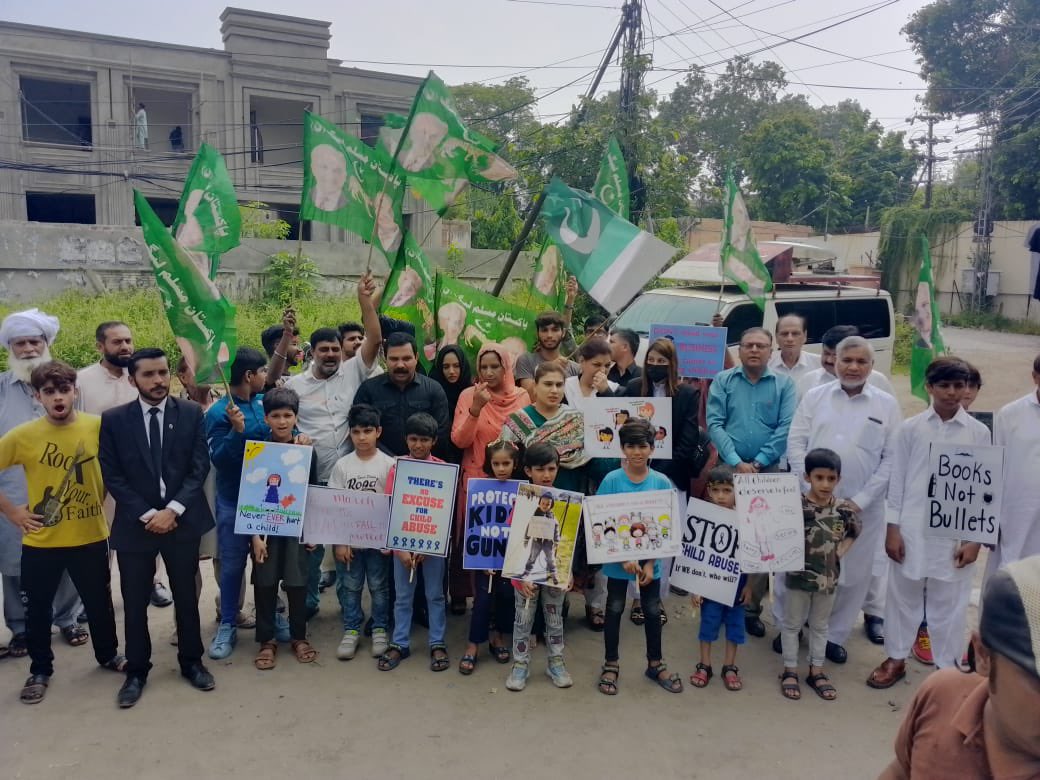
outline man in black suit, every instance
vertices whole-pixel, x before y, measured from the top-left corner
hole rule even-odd
[[[151,643],[146,620],[157,554],[163,555],[174,600],[180,672],[197,690],[213,690],[215,680],[202,663],[203,648],[195,581],[197,572],[200,537],[215,524],[202,488],[210,466],[201,407],[194,402],[169,397],[170,370],[165,353],[156,347],[135,351],[128,367],[130,381],[139,391],[139,399],[102,413],[99,458],[106,487],[117,503],[109,546],[117,553],[124,604],[127,678],[116,699],[121,708],[133,707],[140,697],[150,669]]]

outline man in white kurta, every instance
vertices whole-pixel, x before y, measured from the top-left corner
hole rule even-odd
[[[793,473],[803,474],[805,453],[821,446],[835,451],[841,458],[841,478],[834,495],[848,503],[861,519],[862,533],[843,558],[835,603],[829,622],[828,657],[842,664],[846,659],[844,648],[870,584],[877,552],[883,548],[885,525],[885,502],[892,461],[892,449],[902,417],[898,400],[868,383],[873,364],[873,350],[867,340],[853,335],[837,345],[837,380],[814,388],[802,399],[794,416],[788,441],[788,456]],[[783,598],[775,593],[782,588],[774,588],[774,618]]]
[[[989,445],[992,441],[988,429],[965,411],[960,403],[969,373],[967,365],[955,358],[934,359],[926,371],[926,387],[932,399],[929,409],[903,422],[898,431],[894,445],[888,499],[886,548],[890,561],[885,616],[885,649],[888,657],[869,677],[866,684],[875,688],[889,688],[905,676],[905,662],[924,616],[924,594],[927,585],[928,625],[936,668],[953,667],[962,656],[966,646],[966,617],[976,559],[981,545],[930,535],[925,531],[929,514],[930,448],[933,443]]]
[[[838,325],[827,330],[821,338],[821,351],[819,367],[801,374],[796,381],[796,388],[799,399],[803,398],[809,390],[820,385],[835,381],[836,377],[835,366],[837,345],[846,338],[859,335],[858,329],[852,325]],[[883,373],[872,370],[868,378],[868,383],[894,396],[895,391],[890,381]]]
[[[1001,513],[999,546],[990,555],[986,573],[987,577],[1000,566],[1040,553],[1040,486],[1037,481],[1040,470],[1040,354],[1033,361],[1032,377],[1035,385],[1031,392],[1001,408],[994,417],[994,444],[1005,447],[1004,464],[1004,488]]]

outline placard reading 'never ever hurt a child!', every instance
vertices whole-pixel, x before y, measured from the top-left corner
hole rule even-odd
[[[311,446],[255,441],[246,441],[235,523],[235,533],[246,535],[266,535],[300,537],[307,498],[312,450]]]

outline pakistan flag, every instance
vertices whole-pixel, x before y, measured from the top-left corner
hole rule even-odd
[[[456,344],[463,350],[471,366],[475,367],[477,355],[482,345],[487,342],[499,343],[516,355],[528,350],[536,338],[533,314],[522,307],[512,304],[450,277],[438,273],[436,292],[436,328],[438,348],[450,344]]]
[[[675,253],[675,248],[633,225],[588,193],[570,188],[555,177],[546,189],[541,216],[547,232],[562,255],[566,269],[577,277],[579,284],[602,306],[613,315],[637,295],[647,283],[655,277]]]
[[[742,196],[731,174],[726,178],[726,197],[724,215],[724,231],[720,254],[720,275],[725,279],[730,279],[764,311],[765,295],[773,289],[772,278],[758,252],[750,218]]]
[[[611,136],[594,185],[592,193],[595,197],[612,210],[627,220],[630,216],[630,193],[627,167],[616,137]]]
[[[436,338],[434,318],[435,282],[431,272],[431,266],[422,249],[410,231],[406,231],[402,246],[394,263],[381,300],[380,313],[393,318],[411,323],[415,328],[420,361],[428,369],[436,352]]]
[[[391,266],[403,241],[401,209],[404,189],[402,176],[391,173],[391,161],[382,149],[370,146],[319,116],[304,112],[304,181],[300,215],[302,219],[315,220],[337,225],[371,243],[383,253]]]

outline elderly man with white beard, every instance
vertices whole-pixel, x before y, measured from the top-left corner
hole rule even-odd
[[[20,425],[44,415],[43,407],[35,400],[29,381],[32,370],[51,359],[49,348],[59,330],[58,319],[34,308],[8,315],[0,325],[0,345],[8,351],[8,370],[0,374],[0,436]],[[4,621],[12,635],[8,651],[16,658],[27,655],[26,616],[21,597],[21,573],[22,531],[0,514],[0,572],[2,576]],[[90,639],[87,631],[79,626],[76,619],[82,608],[78,594],[66,571],[62,576],[53,604],[53,620],[68,643],[74,646],[84,645]],[[28,494],[24,472],[19,466],[0,471],[0,491],[16,504],[27,504]]]
[[[858,514],[862,522],[862,533],[842,560],[836,600],[830,619],[826,656],[834,663],[844,663],[847,659],[845,645],[870,584],[876,557],[883,546],[886,525],[885,500],[889,481],[895,433],[902,420],[899,404],[893,396],[868,383],[874,360],[872,347],[865,338],[850,335],[837,345],[835,368],[838,380],[815,387],[808,391],[799,404],[790,429],[787,451],[792,473],[803,474],[806,452],[824,446],[838,453],[842,464],[841,480],[835,492],[836,497]],[[774,599],[774,617],[782,596],[782,585]]]

